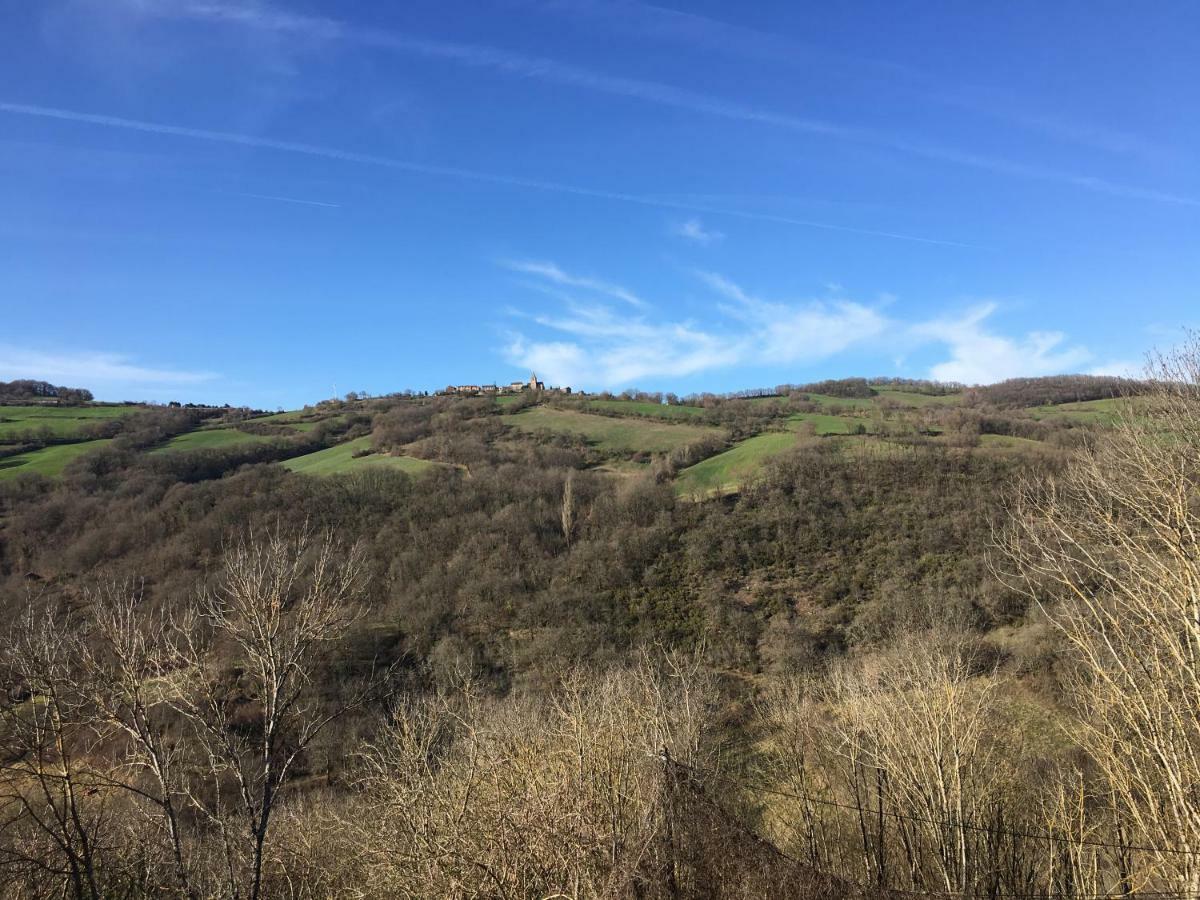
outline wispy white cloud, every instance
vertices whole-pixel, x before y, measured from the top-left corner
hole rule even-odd
[[[125,354],[91,351],[63,352],[38,351],[7,345],[0,345],[0,380],[27,378],[45,380],[79,387],[110,386],[149,388],[192,385],[210,381],[218,377],[217,373],[145,366]]]
[[[929,374],[934,380],[979,384],[990,383],[1014,377],[1043,375],[1077,371],[1092,360],[1092,355],[1086,348],[1068,344],[1064,333],[1035,331],[1018,337],[1007,337],[988,330],[984,323],[997,309],[996,303],[985,303],[974,308],[962,317],[935,320],[912,326],[911,332],[915,338],[944,344],[950,353],[950,358],[933,366]]]
[[[719,294],[746,306],[750,306],[758,302],[743,290],[740,286],[727,277],[715,272],[697,271],[695,274],[714,291]]]
[[[723,274],[701,270],[694,274],[716,295],[709,324],[658,317],[651,306],[617,313],[603,304],[566,298],[561,310],[522,315],[546,336],[532,338],[521,331],[509,337],[503,351],[511,363],[540,372],[553,382],[591,388],[619,388],[658,378],[698,374],[736,366],[801,368],[851,352],[872,351],[902,367],[913,354],[936,359],[926,372],[931,379],[972,384],[991,383],[1013,377],[1078,372],[1130,375],[1139,368],[1125,361],[1104,362],[1060,332],[1036,331],[1014,335],[1004,334],[990,321],[999,308],[995,302],[977,305],[960,314],[908,320],[895,310],[895,299],[868,304],[839,297],[790,301],[764,300]],[[556,265],[546,263],[547,278],[575,279]]]
[[[593,278],[568,274],[553,262],[525,260],[509,260],[501,263],[512,271],[539,276],[554,284],[570,287],[581,288],[614,298],[641,308],[647,304],[634,293],[619,285]]]
[[[939,246],[971,248],[976,245],[962,242],[748,211],[682,203],[649,196],[592,188],[455,167],[414,162],[322,146],[237,133],[197,128],[35,105],[0,101],[0,112],[183,138],[236,145],[323,158],[342,162],[375,166],[413,173],[626,203],[655,208],[722,215],[744,219]]]
[[[713,291],[731,302],[714,308],[723,317],[717,326],[656,318],[647,307],[635,312],[617,314],[601,304],[570,302],[561,313],[532,315],[531,320],[556,337],[546,340],[531,339],[522,334],[511,337],[505,351],[510,362],[540,372],[556,383],[606,387],[628,386],[640,379],[689,375],[740,365],[787,365],[811,363],[840,353],[854,345],[878,339],[887,322],[875,309],[851,301],[779,303],[760,300],[723,275],[707,272],[698,274]],[[552,264],[547,264],[548,271],[574,279]]]
[[[730,317],[743,323],[752,332],[755,358],[759,362],[783,365],[815,361],[838,354],[857,344],[873,341],[883,334],[889,322],[876,308],[845,299],[790,302],[766,301],[752,295],[725,276],[712,272],[697,272],[698,276],[717,293],[733,301],[736,305],[720,307]]]
[[[687,111],[869,145],[932,160],[1013,177],[1055,182],[1081,189],[1130,199],[1200,207],[1200,199],[1062,170],[941,146],[930,142],[740,103],[670,84],[604,73],[549,58],[533,57],[494,47],[435,39],[355,25],[324,17],[302,15],[258,3],[235,3],[204,0],[125,0],[125,7],[143,15],[181,17],[244,26],[321,41],[352,43],[581,89],[620,96]]]
[[[725,235],[721,232],[714,229],[706,228],[698,218],[691,218],[681,222],[675,223],[672,227],[672,234],[705,246],[723,240]]]
[[[744,356],[743,338],[697,327],[694,323],[663,320],[654,316],[650,305],[629,290],[607,281],[571,274],[552,262],[508,262],[501,263],[507,268],[532,275],[554,285],[578,288],[626,303],[618,313],[597,299],[578,300],[571,296],[561,297],[563,307],[560,311],[523,316],[556,337],[552,339],[531,339],[520,333],[510,335],[504,354],[515,364],[538,372],[553,384],[614,386],[633,383],[640,379],[667,376],[681,377],[735,364]]]
[[[684,323],[668,322],[654,324],[614,320],[601,337],[591,328],[582,333],[576,329],[578,320],[546,320],[541,323],[552,328],[560,328],[574,339],[554,340],[531,340],[520,334],[513,336],[505,350],[507,358],[519,367],[536,371],[550,383],[612,387],[635,384],[640,380],[663,377],[683,377],[735,365],[744,357],[744,351],[739,343]]]

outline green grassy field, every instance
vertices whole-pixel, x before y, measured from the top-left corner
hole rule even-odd
[[[654,421],[638,418],[618,418],[592,415],[543,407],[537,407],[520,412],[505,420],[523,431],[532,432],[542,429],[580,435],[599,450],[618,452],[667,452],[711,437],[722,438],[726,435],[721,429]]]
[[[1115,420],[1119,404],[1123,401],[1115,397],[1097,400],[1084,401],[1034,407],[1029,408],[1028,412],[1036,419],[1063,417],[1091,424],[1110,424]]]
[[[845,456],[877,458],[907,457],[919,452],[916,446],[904,442],[870,436],[866,437],[834,436],[828,439],[828,444]]]
[[[240,444],[270,441],[276,438],[247,433],[231,428],[217,428],[213,429],[201,429],[176,436],[162,446],[155,449],[152,453],[180,452],[211,449],[222,449]]]
[[[796,414],[788,418],[788,428],[793,431],[801,430],[805,423],[811,423],[815,429],[815,434],[819,436],[830,435],[844,435],[855,434],[859,424],[869,431],[871,427],[869,419],[844,416],[836,416],[819,413],[810,414]]]
[[[347,473],[372,468],[391,468],[417,475],[440,464],[431,461],[409,457],[377,454],[355,457],[354,454],[371,447],[372,437],[366,436],[339,445],[287,460],[281,464],[292,471],[303,474],[322,476]]]
[[[62,473],[67,464],[82,455],[112,443],[108,438],[71,444],[49,446],[26,454],[0,459],[0,479],[13,478],[26,473],[39,474],[48,477],[54,477]]]
[[[797,436],[790,432],[769,432],[752,437],[739,443],[730,449],[700,462],[679,472],[675,481],[675,491],[682,496],[706,496],[719,491],[734,489],[745,483],[757,474],[766,459],[797,446]]]
[[[850,410],[864,411],[874,409],[881,400],[888,399],[906,408],[918,408],[937,405],[955,405],[961,401],[961,394],[931,395],[883,387],[876,387],[876,396],[868,398],[848,398],[812,393],[808,394],[809,401],[823,407],[837,405]],[[754,398],[748,402],[757,403],[784,402],[785,398]]]
[[[1018,451],[1023,451],[1043,449],[1047,449],[1047,445],[1039,441],[1013,436],[989,434],[982,434],[979,440],[980,446],[992,449]]]
[[[930,395],[883,387],[877,387],[878,394],[875,401],[885,398],[889,398],[903,406],[919,408],[929,406],[957,405],[961,400],[963,395],[957,393],[944,395]]]
[[[301,410],[286,411],[262,416],[257,416],[250,420],[257,423],[278,424],[288,424],[298,422],[303,420],[312,414],[312,410],[301,409]]]
[[[874,407],[876,398],[847,398],[821,394],[811,393],[807,395],[809,401],[822,407],[837,405],[847,409],[868,410]],[[763,397],[759,398],[752,398],[746,402],[758,404],[775,403],[785,403],[788,398],[778,397]]]
[[[824,407],[837,405],[849,409],[869,410],[875,406],[875,398],[849,398],[818,394],[809,394],[808,397],[810,401]]]
[[[620,477],[641,477],[652,470],[652,463],[627,459],[612,459],[599,466],[594,467],[592,471],[602,472]]]
[[[141,411],[140,407],[109,406],[57,407],[45,406],[0,406],[0,441],[31,430],[47,429],[57,437],[68,437],[80,434],[83,426]]]
[[[646,401],[608,400],[592,400],[587,403],[589,408],[633,416],[651,416],[674,420],[688,420],[704,415],[705,411],[702,407],[676,405],[672,406]]]

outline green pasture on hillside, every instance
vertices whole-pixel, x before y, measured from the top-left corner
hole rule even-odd
[[[518,413],[505,420],[523,431],[532,432],[547,430],[578,435],[600,450],[616,452],[635,452],[660,453],[687,446],[707,438],[724,438],[726,433],[722,429],[654,421],[638,418],[620,418],[593,415],[544,407],[536,407]]]
[[[589,408],[623,415],[640,416],[653,416],[666,419],[681,420],[693,419],[704,415],[705,411],[702,407],[679,405],[668,405],[646,401],[614,400],[592,400],[587,403]]]
[[[874,407],[875,398],[851,398],[811,393],[806,394],[808,401],[822,407],[837,405],[849,410],[868,410]],[[778,403],[784,404],[788,401],[788,397],[755,397],[744,401],[756,404]]]
[[[91,451],[98,449],[111,443],[108,438],[82,442],[49,446],[42,449],[19,455],[0,459],[0,480],[17,477],[22,474],[31,473],[51,477],[58,476],[71,461]]]
[[[813,393],[806,394],[809,401],[822,407],[840,406],[848,410],[861,412],[874,409],[884,400],[888,400],[908,408],[919,408],[928,406],[955,405],[961,402],[962,395],[958,393],[943,395],[932,395],[884,387],[875,387],[876,395],[870,398],[850,397],[842,397]],[[784,397],[753,398],[749,402],[758,404],[787,401]]]
[[[982,434],[979,439],[980,447],[999,450],[1020,451],[1047,449],[1047,445],[1039,441],[1015,436],[988,434]]]
[[[0,406],[0,442],[12,439],[25,432],[47,430],[56,437],[69,437],[82,434],[84,426],[138,412],[143,408],[131,406],[91,406],[71,407],[35,406]]]
[[[676,493],[683,496],[706,496],[716,492],[734,489],[746,483],[758,474],[764,462],[771,457],[797,446],[798,440],[797,435],[791,432],[768,432],[744,440],[725,452],[715,455],[679,472],[675,481]]]
[[[847,409],[866,410],[873,408],[875,404],[875,398],[839,397],[830,395],[814,394],[808,394],[809,401],[824,407],[837,405]]]
[[[299,422],[308,419],[314,415],[314,411],[310,409],[295,410],[286,411],[255,417],[250,420],[256,423],[275,424],[287,424]]]
[[[215,428],[211,429],[201,429],[179,435],[173,438],[161,447],[156,448],[152,453],[180,452],[200,450],[222,449],[244,443],[259,443],[278,439],[278,438],[246,433],[233,428]]]
[[[933,395],[883,387],[876,387],[877,395],[875,401],[887,398],[907,407],[917,407],[955,405],[961,402],[962,397],[960,393],[941,395]]]
[[[340,474],[371,468],[383,467],[396,469],[415,475],[436,467],[438,463],[412,457],[377,454],[355,457],[354,454],[371,448],[373,438],[365,436],[339,445],[287,460],[281,464],[292,471],[303,474],[321,476]]]
[[[811,423],[815,429],[815,434],[819,436],[830,435],[846,435],[855,434],[859,425],[870,431],[871,425],[869,419],[844,416],[837,416],[819,413],[799,414],[787,417],[788,427],[793,431],[800,431],[805,423]]]
[[[1059,404],[1030,407],[1027,411],[1036,419],[1060,417],[1090,424],[1110,424],[1115,420],[1121,400],[1116,397],[1096,400],[1072,402]]]

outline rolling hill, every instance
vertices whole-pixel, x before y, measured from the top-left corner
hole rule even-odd
[[[878,456],[922,444],[975,453],[1053,452],[1074,429],[1103,427],[1112,421],[1119,400],[1104,398],[1047,403],[1025,409],[992,407],[972,391],[949,392],[902,384],[878,384],[865,397],[859,379],[851,396],[799,389],[784,396],[713,398],[665,405],[659,395],[628,397],[574,395],[510,409],[516,397],[494,405],[497,419],[511,439],[536,441],[562,434],[588,447],[596,470],[629,476],[647,472],[646,463],[669,460],[675,492],[681,497],[701,498],[734,491],[760,476],[771,461],[814,438],[841,452]],[[323,404],[285,412],[259,414],[248,420],[236,411],[209,410],[194,412],[124,405],[42,406],[0,406],[0,478],[11,479],[23,475],[60,476],[76,458],[108,446],[132,427],[136,434],[147,416],[169,422],[166,436],[132,444],[153,457],[187,459],[195,450],[219,454],[218,459],[277,462],[293,473],[331,476],[380,466],[417,475],[439,462],[463,466],[461,454],[445,443],[410,452],[404,440],[382,444],[378,453],[362,454],[373,442],[363,431],[403,409],[416,410],[435,401],[415,396],[381,400]],[[1049,378],[1043,383],[1020,383],[1021,396],[1053,397],[1059,382]],[[1079,380],[1063,382],[1062,397],[1079,396]],[[822,390],[837,390],[838,383],[823,382]],[[436,400],[453,410],[456,399]],[[1094,381],[1084,381],[1085,388],[1099,390]]]

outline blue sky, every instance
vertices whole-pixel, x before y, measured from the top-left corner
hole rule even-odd
[[[670,6],[595,0],[495,0],[491,2],[320,3],[313,0],[9,0],[0,12],[0,376],[91,386],[104,399],[174,399],[288,407],[357,389],[374,392],[539,377],[588,389],[726,390],[849,375],[895,375],[975,382],[1064,371],[1133,372],[1149,349],[1171,345],[1200,310],[1200,6],[1193,3],[695,3]]]

